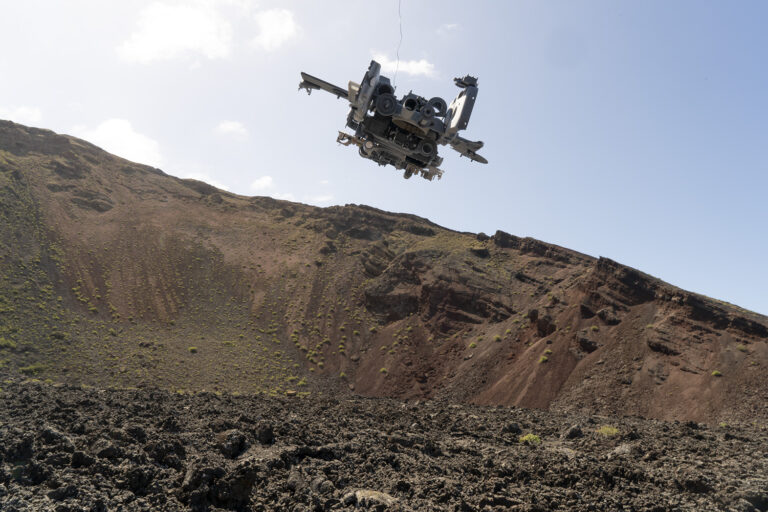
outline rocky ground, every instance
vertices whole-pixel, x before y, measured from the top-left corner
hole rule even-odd
[[[705,510],[768,511],[768,428],[764,425],[715,425],[558,414],[521,408],[456,405],[436,401],[402,402],[388,399],[240,396],[203,393],[184,395],[155,390],[96,390],[25,381],[6,371],[0,394],[0,507],[2,511],[223,510],[576,510],[624,510],[628,511]]]

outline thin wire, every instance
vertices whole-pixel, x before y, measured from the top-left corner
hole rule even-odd
[[[396,66],[396,70],[394,76],[393,82],[393,86],[396,88],[397,79],[397,75],[399,70],[399,66],[400,56],[399,54],[402,42],[403,35],[402,28],[401,4],[401,0],[398,0],[398,8],[399,26],[400,38],[397,49],[396,54],[396,60],[397,58]]]

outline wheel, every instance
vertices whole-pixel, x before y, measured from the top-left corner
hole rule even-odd
[[[445,116],[447,112],[447,103],[441,97],[435,97],[429,100],[429,105],[431,105],[435,111],[435,115],[439,117]]]
[[[384,116],[391,116],[395,113],[397,106],[397,101],[394,95],[389,93],[385,93],[378,96],[375,103],[376,111],[380,114]]]
[[[431,158],[436,150],[436,145],[431,142],[427,141],[423,141],[419,146],[418,151],[422,156]]]

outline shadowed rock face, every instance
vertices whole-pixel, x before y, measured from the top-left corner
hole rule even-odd
[[[461,405],[435,401],[405,403],[386,399],[344,399],[218,395],[211,393],[184,395],[155,390],[98,390],[24,382],[15,374],[0,370],[3,387],[0,415],[0,502],[1,510],[166,510],[170,511],[331,510],[575,510],[765,510],[768,494],[765,460],[768,435],[765,426],[708,426],[692,422],[671,423],[635,418],[616,419],[516,408]]]
[[[555,245],[498,231],[492,236],[454,232],[412,215],[390,213],[357,204],[320,208],[263,197],[242,197],[112,156],[81,140],[0,121],[0,363],[39,380],[103,386],[150,386],[173,390],[285,394],[324,392],[497,404],[712,422],[768,418],[768,320],[761,315],[680,289],[606,258],[597,259]],[[236,437],[221,442],[234,452],[242,448]]]

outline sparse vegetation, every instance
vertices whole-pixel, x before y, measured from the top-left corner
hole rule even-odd
[[[27,366],[21,367],[19,369],[20,372],[26,375],[37,375],[42,372],[46,369],[46,365],[39,363],[34,363]]]
[[[528,433],[519,437],[518,441],[523,444],[531,446],[535,446],[540,445],[542,441],[539,436],[532,433]]]
[[[17,344],[12,340],[9,340],[5,338],[1,337],[0,338],[0,349],[13,349],[17,348]]]
[[[596,430],[597,434],[603,437],[612,437],[617,436],[619,432],[618,428],[608,425],[603,425]]]

